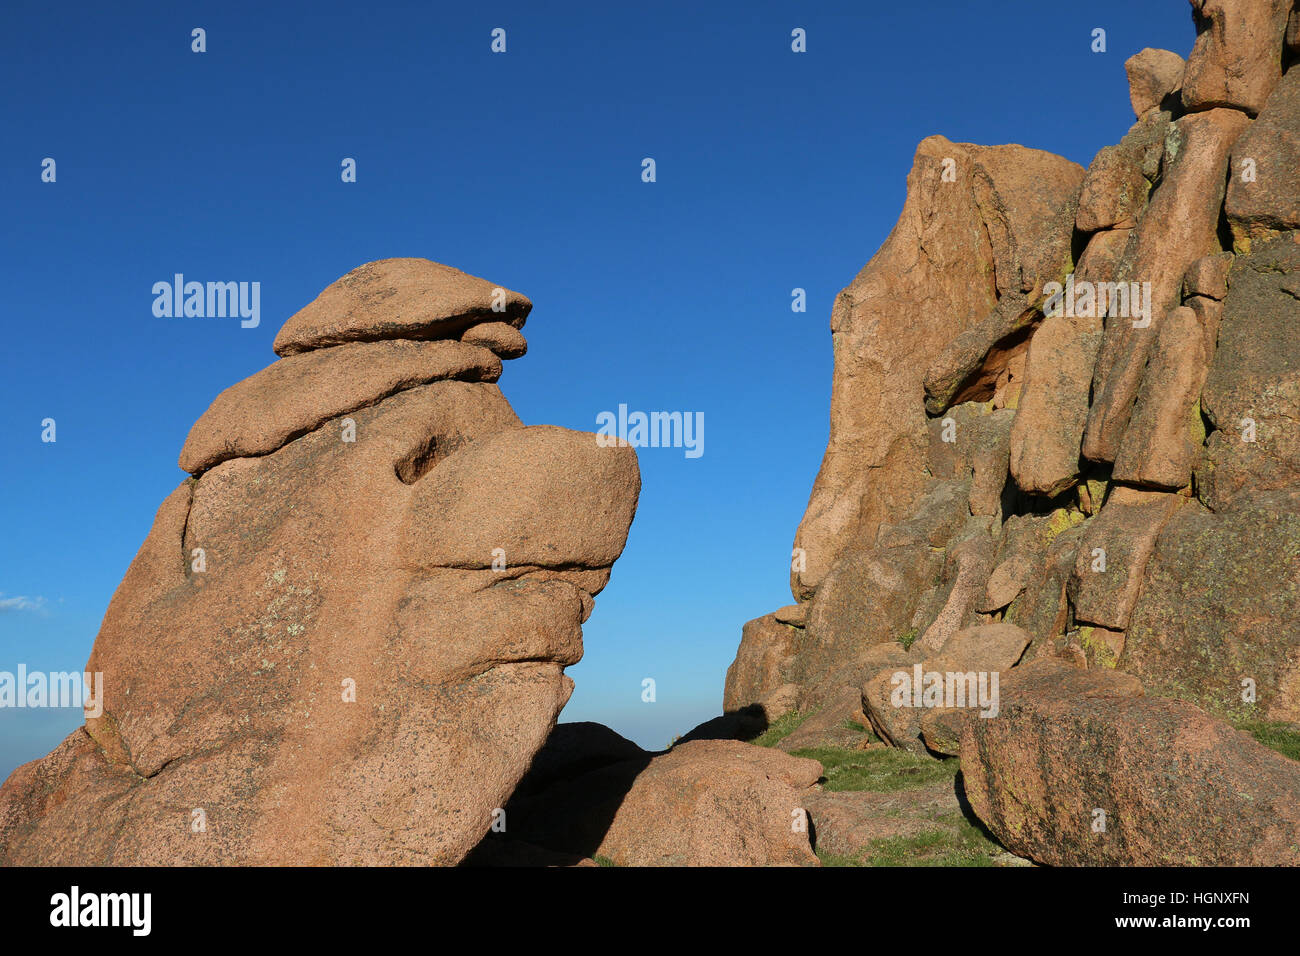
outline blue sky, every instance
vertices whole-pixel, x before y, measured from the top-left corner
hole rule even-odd
[[[0,671],[81,669],[109,599],[148,530],[157,506],[182,477],[175,460],[190,426],[221,389],[269,364],[278,326],[334,279],[367,260],[422,255],[529,294],[528,356],[508,363],[500,385],[524,421],[594,430],[599,412],[618,408],[704,412],[705,455],[688,460],[679,449],[641,449],[642,497],[626,550],[585,629],[586,652],[564,720],[597,720],[652,748],[720,711],[724,675],[745,621],[788,602],[788,553],[826,443],[831,372],[830,303],[881,244],[898,215],[915,144],[934,132],[968,143],[1025,143],[1086,163],[1132,123],[1123,60],[1146,45],[1189,53],[1194,33],[1186,0],[1058,2],[583,3],[66,3],[7,0],[0,18],[0,208],[4,349],[0,351]],[[153,317],[151,286],[179,271],[194,279],[260,281],[262,323]],[[0,710],[0,776],[49,750],[81,720],[78,710]],[[357,159],[357,183],[339,181],[343,157]],[[207,53],[190,52],[192,28],[207,30]],[[807,313],[790,311],[792,288],[807,289]],[[507,53],[489,52],[494,27],[506,29]],[[41,420],[57,420],[57,443],[41,443]],[[1093,28],[1107,30],[1107,53],[1090,52]],[[642,158],[656,159],[657,183],[641,182]],[[793,28],[807,30],[807,53],[790,51]],[[41,182],[43,158],[56,159],[57,182]],[[644,677],[657,681],[657,702],[641,702]]]

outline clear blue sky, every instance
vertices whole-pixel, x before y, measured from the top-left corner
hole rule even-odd
[[[578,686],[562,720],[597,719],[654,748],[720,710],[723,679],[745,621],[788,602],[788,553],[826,442],[831,370],[830,303],[880,245],[899,214],[914,145],[927,135],[1046,148],[1086,165],[1099,147],[1119,140],[1131,122],[1123,60],[1146,45],[1188,53],[1194,36],[1187,0],[1061,2],[577,3],[58,3],[6,0],[0,19],[0,251],[5,348],[0,351],[0,670],[80,670],[109,599],[148,530],[157,506],[182,478],[175,459],[190,426],[220,390],[270,363],[277,327],[335,278],[364,262],[389,256],[428,256],[528,294],[533,300],[527,357],[507,363],[501,386],[524,421],[595,430],[597,413],[618,408],[705,412],[705,455],[692,461],[673,449],[642,449],[643,494],[625,553],[585,629],[586,659],[570,671]],[[262,326],[247,331],[234,320],[154,319],[151,286],[178,271],[196,279],[261,281]],[[48,750],[80,721],[79,711],[0,711],[0,775]],[[492,28],[507,29],[507,53],[489,52]],[[357,159],[358,183],[340,182],[342,158]],[[191,28],[207,29],[207,53],[191,53]],[[1092,28],[1108,30],[1108,52],[1090,52]],[[39,441],[43,418],[57,419],[57,444]],[[791,313],[792,288],[807,289],[808,312]],[[806,29],[808,53],[790,52],[793,28]],[[658,702],[641,702],[642,678],[657,680]],[[40,182],[43,158],[57,160],[57,183]],[[658,182],[641,182],[642,158],[656,159]]]

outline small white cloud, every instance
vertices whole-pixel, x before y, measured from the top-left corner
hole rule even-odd
[[[46,605],[46,599],[42,597],[29,598],[25,596],[5,597],[0,591],[0,613],[15,611],[42,611]]]

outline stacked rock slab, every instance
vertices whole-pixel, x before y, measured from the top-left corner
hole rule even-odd
[[[957,147],[933,137],[919,148],[903,216],[880,251],[836,303],[831,440],[797,539],[792,591],[805,611],[748,625],[740,659],[763,662],[763,681],[728,685],[727,708],[762,703],[770,721],[782,706],[830,712],[845,684],[862,687],[862,711],[882,740],[917,753],[961,754],[973,807],[1007,847],[1045,862],[1295,862],[1296,816],[1278,810],[1281,830],[1265,832],[1247,819],[1252,802],[1277,807],[1296,797],[1300,768],[1245,742],[1222,719],[1300,722],[1300,121],[1300,10],[1292,0],[1191,0],[1198,38],[1186,63],[1172,52],[1146,49],[1126,63],[1136,123],[1119,144],[1100,150],[1084,175],[1038,153],[1035,183],[999,178],[996,152],[961,146],[977,182],[1004,182],[1035,215],[988,220],[988,201],[957,202],[932,167]],[[1008,680],[1030,666],[1057,669],[1058,692],[985,720],[947,706],[912,712],[894,702],[901,674],[998,670]],[[1163,839],[1200,805],[1223,800],[1245,845],[1232,853],[1214,851],[1205,834]],[[1082,813],[1106,801],[1121,809],[1125,834],[1092,840]],[[1113,750],[1115,783],[1065,798],[1055,790],[1080,775],[1100,781]],[[1013,626],[1001,657],[965,636]],[[1158,776],[1145,767],[1167,743],[1180,770]],[[1059,677],[1060,669],[1099,676],[1103,687]],[[1185,750],[1192,732],[1206,739],[1206,755]],[[1005,282],[1008,247],[1023,265]],[[1248,785],[1235,797],[1228,782],[1240,772]],[[1160,732],[1153,743],[1121,721]],[[1180,781],[1207,774],[1199,788]],[[923,277],[928,295],[908,285]]]
[[[161,504],[152,529],[113,598],[86,668],[103,674],[102,710],[47,757],[17,769],[0,791],[0,862],[11,864],[455,864],[478,842],[545,740],[573,685],[563,670],[582,655],[581,627],[624,544],[640,490],[636,457],[630,447],[601,448],[592,435],[546,426],[523,427],[496,385],[502,355],[523,353],[518,329],[531,306],[524,297],[426,259],[397,259],[367,264],[334,283],[280,330],[275,349],[286,357],[222,393],[192,429],[180,457],[190,476]]]

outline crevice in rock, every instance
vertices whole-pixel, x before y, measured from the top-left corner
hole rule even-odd
[[[188,527],[193,507],[199,479],[192,476],[184,480],[188,490],[188,499],[184,518],[181,524],[180,545],[182,564],[182,573],[184,577],[189,578],[191,565],[190,563],[187,537],[188,533]]]
[[[1232,229],[1228,216],[1225,202],[1219,208],[1219,217],[1216,227],[1216,237],[1220,248],[1223,252],[1234,253],[1234,241]],[[1233,172],[1232,165],[1230,161],[1225,179],[1224,194],[1226,196],[1231,183]]]
[[[990,347],[981,364],[960,386],[950,403],[950,407],[968,402],[988,402],[994,398],[999,377],[1014,359],[1027,352],[1030,340],[1041,320],[1014,331],[996,342]]]
[[[407,325],[375,322],[370,329],[349,331],[335,335],[320,336],[311,346],[296,346],[279,354],[283,357],[354,344],[367,344],[396,340],[425,341],[458,340],[470,327],[487,322],[504,322],[520,330],[525,322],[520,320],[516,326],[517,313],[493,311],[491,307],[470,308],[458,316],[441,320],[424,329]]]
[[[415,483],[451,453],[436,435],[431,435],[395,463],[395,473],[399,480],[408,485]]]

